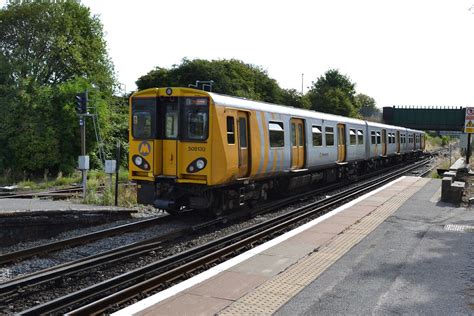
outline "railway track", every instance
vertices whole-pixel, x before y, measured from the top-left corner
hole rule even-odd
[[[76,185],[78,186],[73,186],[65,188],[34,192],[21,192],[21,193],[17,191],[13,192],[0,192],[0,199],[21,199],[44,198],[49,198],[55,200],[66,199],[74,197],[82,194],[83,190],[82,185]],[[135,184],[127,183],[122,183],[121,186],[132,186]],[[100,186],[97,190],[103,190],[105,186]]]
[[[25,315],[34,315],[44,313],[54,313],[67,311],[76,308],[71,314],[90,314],[99,313],[115,305],[133,298],[162,288],[197,271],[235,255],[242,251],[275,235],[283,232],[299,222],[307,220],[308,217],[321,215],[329,208],[353,198],[395,179],[404,173],[415,169],[426,163],[426,160],[386,174],[378,178],[344,191],[340,193],[309,204],[264,222],[230,235],[166,258],[75,292],[34,307],[21,313]],[[261,208],[258,212],[265,212],[265,209],[279,207],[283,204],[288,204],[290,200],[285,200]],[[143,251],[151,251],[144,244]],[[301,197],[294,196],[293,200]],[[26,283],[26,287],[32,286]]]
[[[49,243],[35,247],[21,250],[0,255],[0,264],[4,264],[36,256],[43,255],[61,249],[78,245],[82,245],[99,239],[125,233],[148,227],[155,225],[161,224],[172,219],[169,215],[160,217],[144,220],[107,229],[71,238]]]
[[[4,192],[0,195],[0,199],[9,199],[16,198],[21,199],[42,198],[65,199],[76,195],[82,192],[82,186],[73,186],[65,188],[35,192],[21,192],[23,193],[17,192]]]

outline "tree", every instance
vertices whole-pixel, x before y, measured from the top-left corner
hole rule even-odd
[[[368,119],[370,119],[378,121],[381,119],[381,111],[376,107],[376,103],[374,99],[371,97],[364,94],[359,93],[355,97],[356,102],[358,106],[357,105],[359,115],[363,118]]]
[[[306,96],[301,94],[301,93],[294,89],[286,89],[282,90],[282,104],[289,106],[300,108],[309,109],[310,106],[308,98]]]
[[[115,80],[113,74],[113,67],[108,57],[101,24],[97,16],[92,16],[89,9],[74,1],[55,2],[36,1],[16,3],[12,2],[0,10],[0,88],[2,92],[0,111],[0,143],[0,167],[11,170],[17,174],[36,174],[46,172],[71,172],[74,168],[80,151],[78,122],[74,107],[74,95],[89,88],[92,105],[98,110],[105,135],[110,131],[105,122],[109,121],[108,101],[111,97]],[[88,141],[88,149],[95,148],[94,132],[89,128]],[[97,160],[92,152],[92,161]]]
[[[307,93],[311,109],[317,111],[352,117],[356,115],[355,83],[351,82],[350,78],[345,75],[340,74],[338,70],[334,69],[330,69],[322,76],[318,78],[316,82],[313,82],[312,86]]]
[[[106,52],[106,45],[103,35],[102,24],[97,16],[92,16],[89,9],[81,5],[76,1],[69,0],[57,3],[45,1],[23,1],[18,4],[12,2],[5,8],[0,11],[0,52],[13,67],[12,75],[17,81],[28,78],[32,83],[54,85],[78,77],[87,78],[90,83],[96,85],[103,91],[112,87],[113,83],[113,67]]]
[[[174,86],[182,86],[186,87],[190,84],[194,84],[198,80],[204,81],[209,80],[214,80],[213,92],[237,96],[274,103],[283,103],[283,92],[275,80],[269,77],[266,71],[259,67],[245,63],[241,61],[233,59],[229,60],[216,60],[210,61],[199,59],[192,60],[183,59],[181,65],[175,65],[170,69],[158,67],[138,79],[136,83],[139,90],[153,87]]]

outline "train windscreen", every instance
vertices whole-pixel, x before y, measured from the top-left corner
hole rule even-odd
[[[132,134],[134,138],[139,139],[151,139],[156,138],[156,133],[157,129],[156,124],[156,98],[139,98],[137,97],[132,99]]]

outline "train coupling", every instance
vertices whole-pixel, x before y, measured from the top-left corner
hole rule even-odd
[[[154,203],[154,207],[158,209],[171,210],[175,208],[175,201],[169,200],[159,199],[155,199],[153,205]]]

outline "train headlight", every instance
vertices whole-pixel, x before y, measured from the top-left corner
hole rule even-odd
[[[137,166],[141,166],[143,162],[143,161],[142,157],[138,156],[135,156],[134,158],[134,162]]]
[[[150,164],[142,157],[138,155],[134,155],[132,158],[133,163],[138,167],[144,170],[150,170]]]
[[[200,171],[205,168],[207,164],[207,160],[204,158],[197,158],[188,165],[187,169],[186,169],[188,173],[195,173]]]
[[[199,159],[197,160],[196,161],[196,167],[200,170],[204,168],[205,167],[205,163],[204,160],[200,159]]]

